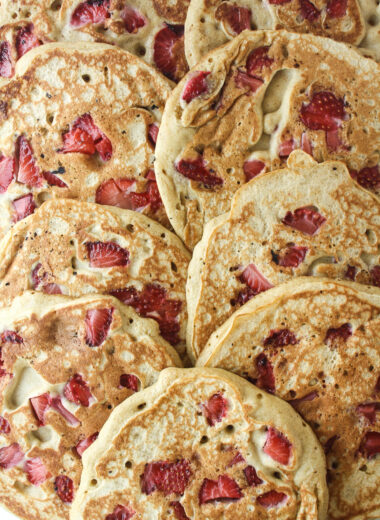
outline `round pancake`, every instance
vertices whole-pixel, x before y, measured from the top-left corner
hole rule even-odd
[[[242,0],[236,1],[213,0],[192,0],[188,12],[185,33],[185,45],[187,58],[190,66],[194,66],[206,53],[232,39],[246,29],[284,29],[294,32],[319,35],[357,46],[364,55],[372,57],[378,61],[380,57],[380,28],[379,17],[380,11],[379,4],[374,0],[331,0],[327,1],[291,0]]]
[[[295,277],[307,275],[356,280],[356,282],[380,286],[380,256],[379,252],[380,232],[380,201],[376,196],[361,187],[350,177],[344,164],[335,160],[320,164],[313,161],[310,156],[297,150],[289,157],[288,168],[260,175],[242,187],[233,198],[231,211],[212,220],[206,225],[203,239],[196,247],[189,268],[187,287],[187,299],[189,316],[187,333],[189,354],[194,360],[198,357],[211,334],[241,305],[259,293]]]
[[[365,187],[380,190],[379,150],[380,146],[379,117],[380,95],[380,66],[372,60],[363,57],[346,45],[325,38],[282,31],[255,31],[242,34],[226,45],[212,52],[199,63],[174,90],[165,108],[156,149],[156,169],[160,192],[170,220],[177,233],[191,248],[201,239],[204,223],[229,209],[233,193],[245,182],[261,172],[281,167],[292,150],[301,147],[319,162],[329,159],[344,160],[352,172]]]
[[[65,199],[47,201],[32,215],[15,225],[0,243],[0,303],[8,306],[13,298],[28,290],[34,289],[46,293],[61,293],[69,296],[76,297],[91,293],[111,293],[126,304],[131,305],[143,316],[155,319],[160,325],[161,334],[183,354],[187,317],[185,287],[190,255],[176,236],[152,220],[136,212]]]
[[[170,92],[170,84],[151,67],[129,53],[108,45],[88,43],[45,45],[32,50],[17,63],[15,77],[0,86],[0,230],[1,237],[17,221],[22,219],[48,198],[77,198],[85,201],[111,205],[143,212],[164,224],[168,222],[156,184],[154,170],[154,143],[164,106]]]
[[[176,0],[169,2],[158,0],[134,0],[130,3],[123,0],[7,0],[0,0],[0,26],[14,22],[29,23],[28,40],[28,48],[49,41],[94,41],[115,45],[136,55],[157,69],[172,81],[178,81],[188,70],[184,47],[184,26],[189,0]]]
[[[26,293],[13,301],[12,306],[0,309],[1,350],[0,405],[0,504],[25,520],[68,519],[70,506],[78,489],[82,467],[81,456],[95,438],[114,407],[134,393],[154,383],[162,369],[169,366],[180,366],[180,360],[172,347],[159,337],[157,323],[141,318],[129,307],[124,306],[113,297],[93,295],[74,300],[66,297],[47,295],[40,293]]]
[[[286,403],[260,390],[241,378],[221,370],[199,368],[185,370],[165,369],[155,385],[133,397],[129,404],[123,403],[113,412],[96,441],[84,455],[84,468],[80,488],[73,505],[71,518],[77,520],[117,519],[124,512],[124,518],[171,519],[249,519],[326,519],[327,495],[325,479],[325,462],[322,449],[308,426]]]
[[[198,366],[220,367],[248,378],[269,391],[290,402],[314,430],[326,452],[330,501],[328,518],[332,520],[378,518],[380,514],[380,498],[377,491],[380,478],[380,355],[380,289],[366,287],[355,283],[321,279],[300,278],[261,294],[242,307],[221,327],[212,336],[198,361]]]

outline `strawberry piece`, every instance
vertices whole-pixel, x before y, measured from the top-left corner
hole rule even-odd
[[[279,157],[283,158],[287,158],[290,154],[292,151],[296,149],[296,144],[292,137],[291,139],[284,141],[280,143],[278,151]]]
[[[208,71],[201,71],[197,72],[189,73],[189,78],[184,87],[181,97],[186,103],[190,103],[193,99],[208,91],[208,84],[206,79],[210,72]]]
[[[110,15],[109,11],[110,7],[110,0],[88,0],[78,5],[71,16],[70,25],[77,28],[83,27],[90,24],[100,24],[104,22]]]
[[[34,213],[35,209],[36,209],[36,205],[33,199],[32,193],[25,195],[14,200],[12,202],[13,215],[12,220],[15,223],[21,220]]]
[[[273,287],[273,286],[258,270],[254,264],[249,264],[238,278],[240,282],[245,284],[248,286],[239,292],[236,300],[232,300],[231,303],[233,305],[237,304],[242,305],[261,292],[265,291]]]
[[[265,169],[265,163],[259,160],[252,159],[244,162],[243,167],[246,182],[250,181],[251,179],[255,177]]]
[[[360,447],[359,451],[369,459],[373,458],[380,453],[380,432],[370,431],[365,434]]]
[[[85,132],[89,135],[93,142],[95,149],[99,154],[103,161],[108,161],[111,159],[113,150],[111,141],[109,139],[100,129],[94,122],[92,116],[87,113],[79,117],[75,120],[72,126],[71,132],[79,129]]]
[[[303,397],[287,401],[293,406],[296,406],[301,403],[304,402],[312,401],[319,396],[318,392],[317,391],[313,391],[303,396]]]
[[[60,499],[65,503],[72,503],[74,496],[74,487],[72,479],[64,475],[60,475],[56,477],[54,484],[56,492]]]
[[[267,508],[271,508],[276,507],[280,505],[284,505],[287,501],[288,498],[286,494],[272,490],[268,492],[261,495],[257,497],[257,502],[263,507]]]
[[[16,168],[15,159],[6,157],[2,156],[4,157],[0,157],[0,193],[6,192],[9,186],[15,177],[16,172]]]
[[[11,430],[10,424],[9,424],[8,420],[1,416],[0,417],[0,434],[9,434]]]
[[[4,360],[2,358],[2,349],[0,346],[0,378],[4,377],[8,375],[11,375],[12,378],[12,375],[7,373],[7,372],[4,368]]]
[[[51,407],[59,413],[60,413],[65,420],[72,426],[79,426],[80,422],[71,412],[64,407],[59,396],[57,396],[51,399]]]
[[[371,276],[371,281],[372,285],[379,287],[380,287],[380,265],[377,265],[373,267],[370,272]]]
[[[224,501],[237,500],[243,497],[243,495],[237,483],[233,479],[226,475],[220,475],[217,480],[204,479],[199,492],[199,503],[200,505],[211,502],[218,501]]]
[[[82,406],[89,407],[90,402],[93,398],[89,387],[80,374],[75,374],[69,381],[65,386],[63,391],[64,395],[69,401]]]
[[[257,379],[254,383],[259,387],[263,389],[269,393],[275,393],[275,379],[273,371],[273,366],[265,355],[265,354],[261,353],[256,359],[256,367],[259,375]]]
[[[133,8],[128,5],[126,5],[121,12],[120,15],[124,23],[125,28],[128,33],[133,34],[137,33],[139,29],[145,26],[147,22],[145,18],[138,10]]]
[[[325,344],[331,347],[335,346],[340,341],[346,342],[348,338],[352,335],[352,326],[348,323],[346,323],[341,326],[337,328],[328,328],[324,341]]]
[[[15,443],[0,449],[0,468],[9,469],[17,465],[24,459],[24,455],[20,448],[19,444]]]
[[[11,48],[8,42],[0,42],[0,77],[9,78],[13,76],[14,72],[11,56]]]
[[[324,451],[326,456],[330,452],[332,448],[334,443],[338,440],[339,436],[338,435],[334,435],[328,439],[324,445]]]
[[[274,5],[282,5],[290,2],[292,0],[268,0],[269,2],[269,4]]]
[[[301,148],[304,152],[309,154],[309,155],[313,156],[313,146],[311,142],[307,133],[305,132],[303,132],[301,136]]]
[[[109,331],[112,321],[114,308],[108,309],[92,309],[87,311],[85,319],[86,339],[86,343],[91,347],[98,347],[105,341]]]
[[[203,183],[207,187],[213,187],[224,183],[223,179],[212,174],[213,170],[206,168],[205,162],[201,156],[196,159],[188,160],[182,159],[178,162],[175,165],[176,170],[184,176],[189,179]]]
[[[130,287],[123,289],[119,289],[110,293],[125,304],[133,307],[141,316],[151,318],[158,322],[161,334],[170,344],[175,345],[179,342],[179,338],[178,334],[180,327],[177,317],[181,310],[182,305],[181,301],[171,299],[167,298],[167,293],[165,289],[156,284],[147,284],[143,290],[138,292],[134,287]]]
[[[36,397],[30,398],[30,403],[35,414],[39,422],[39,425],[44,426],[45,424],[45,415],[47,411],[51,405],[51,397],[49,393],[45,393]]]
[[[300,0],[300,8],[301,18],[304,19],[309,20],[307,21],[312,22],[319,18],[320,14],[320,11],[308,0]]]
[[[245,460],[243,456],[240,452],[237,452],[237,453],[230,462],[227,466],[228,468],[238,464],[241,463],[245,462]]]
[[[326,91],[320,91],[322,92],[315,93],[308,105],[303,104],[300,114],[301,121],[310,129],[315,130],[334,131],[341,127],[342,121],[347,119],[347,115],[345,111],[343,100],[336,97],[332,92]]]
[[[329,0],[329,1],[326,8],[327,15],[331,18],[340,18],[346,15],[347,9],[347,0]]]
[[[249,486],[255,487],[263,483],[263,480],[259,478],[254,467],[250,465],[248,465],[243,471],[245,475],[247,482]]]
[[[100,433],[96,432],[95,433],[79,442],[76,446],[75,449],[78,455],[81,457],[86,449],[96,440],[99,434]]]
[[[133,207],[133,201],[131,198],[132,187],[135,187],[135,180],[124,178],[122,179],[111,179],[104,182],[97,188],[95,200],[98,204],[114,206],[126,209],[134,210],[138,208]]]
[[[375,391],[375,395],[376,394],[380,392],[380,376],[379,376],[376,383],[374,391]]]
[[[39,289],[46,294],[62,294],[60,287],[54,283],[50,283],[44,284],[40,287],[47,275],[44,271],[40,276],[39,272],[42,266],[42,263],[37,263],[33,270],[31,274],[32,282],[33,289]]]
[[[42,174],[45,179],[49,185],[54,186],[56,186],[62,188],[68,188],[67,184],[59,177],[51,172],[43,172]]]
[[[80,128],[72,129],[63,135],[63,148],[59,149],[57,153],[82,153],[88,155],[93,155],[95,152],[95,145],[93,140],[87,132]]]
[[[169,503],[174,512],[174,514],[177,520],[190,520],[188,516],[187,516],[184,508],[180,502],[178,501],[173,501]]]
[[[320,227],[326,222],[326,218],[317,211],[310,208],[304,207],[296,209],[293,213],[288,211],[285,216],[282,220],[282,223],[286,225],[311,236],[315,235],[319,230]]]
[[[42,43],[37,37],[34,33],[34,24],[29,24],[19,30],[16,35],[16,47],[18,60],[25,54],[33,48],[40,46]]]
[[[143,493],[149,495],[157,490],[163,492],[165,496],[169,495],[172,493],[183,494],[189,482],[192,475],[192,472],[189,460],[183,459],[175,462],[159,461],[146,464],[144,472],[141,476],[141,489]]]
[[[278,348],[283,347],[289,345],[294,345],[298,343],[298,341],[294,333],[288,329],[280,329],[276,330],[271,330],[269,335],[265,338],[263,342],[264,346],[269,346],[274,348]]]
[[[62,294],[62,291],[58,284],[52,283],[47,283],[49,284],[45,284],[42,288],[42,292],[46,294]]]
[[[87,242],[86,245],[91,267],[95,268],[99,268],[122,267],[128,265],[129,261],[129,251],[128,251],[117,244],[113,242],[103,242],[98,241],[94,242]]]
[[[0,337],[0,339],[1,343],[5,343],[7,342],[15,344],[19,344],[23,343],[23,338],[18,334],[14,331],[13,331],[5,330],[7,331],[3,331]]]
[[[184,36],[184,25],[168,25],[156,33],[154,40],[153,51],[153,57],[156,67],[166,76],[174,81],[177,81],[179,72],[178,67],[178,55],[180,51],[182,53]]]
[[[155,146],[157,141],[159,129],[159,127],[157,123],[153,123],[149,125],[148,130],[148,137],[151,143]]]
[[[201,405],[202,412],[207,421],[210,426],[214,426],[216,423],[221,422],[223,418],[227,415],[228,403],[221,393],[216,393],[208,399],[209,400]]]
[[[366,167],[360,170],[359,172],[355,171],[350,171],[351,176],[363,187],[367,189],[371,189],[376,190],[380,188],[380,170],[378,165],[371,167]]]
[[[148,179],[148,185],[146,193],[150,206],[151,212],[156,212],[163,204],[158,187],[156,180],[155,173],[153,170],[149,170],[146,178]]]
[[[136,393],[139,389],[140,380],[135,375],[131,374],[122,374],[120,377],[120,386],[131,390]]]
[[[284,252],[280,254],[275,254],[272,250],[272,256],[275,263],[283,267],[290,267],[295,268],[299,266],[304,260],[309,248],[293,245],[287,248]]]
[[[238,70],[235,75],[234,78],[237,87],[242,89],[246,89],[248,88],[250,92],[254,93],[264,82],[259,78],[257,78],[246,73]]]
[[[274,61],[275,60],[268,56],[269,46],[261,46],[251,51],[247,59],[246,65],[247,73],[250,75],[254,75],[266,68],[269,68]]]
[[[27,474],[27,478],[33,485],[38,486],[45,482],[51,475],[45,466],[41,458],[37,457],[37,458],[28,459],[24,465],[24,469]]]
[[[345,275],[345,278],[347,278],[353,281],[355,280],[357,272],[357,268],[353,266],[348,265],[347,268]]]
[[[224,15],[224,20],[230,28],[233,35],[238,35],[244,30],[251,28],[251,10],[248,8],[242,7],[235,5],[226,4],[223,15]]]
[[[32,147],[29,141],[24,136],[20,136],[17,140],[16,145],[16,153],[18,157],[19,168],[17,175],[17,181],[23,184],[25,184],[31,187],[41,187],[43,178],[40,173],[40,170],[35,160]]]
[[[357,413],[363,416],[367,419],[370,424],[374,424],[376,421],[376,412],[380,412],[380,402],[374,402],[372,403],[367,403],[358,405],[356,409]]]
[[[292,449],[291,444],[284,434],[272,427],[269,427],[265,444],[264,443],[263,451],[273,459],[283,465],[288,465],[290,458]]]
[[[135,515],[135,511],[132,510],[129,506],[117,505],[112,513],[106,516],[106,520],[129,520]]]

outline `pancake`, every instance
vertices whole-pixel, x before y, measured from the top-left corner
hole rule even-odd
[[[136,212],[64,199],[47,201],[35,213],[16,224],[0,243],[0,305],[9,305],[14,298],[27,290],[35,290],[50,294],[60,293],[73,297],[94,293],[111,293],[127,305],[131,305],[144,317],[151,317],[159,323],[162,336],[183,354],[187,317],[185,287],[188,264],[190,256],[178,238],[154,221]]]
[[[65,297],[29,292],[15,299],[11,306],[0,310],[1,344],[0,415],[0,504],[25,520],[68,519],[70,506],[78,489],[82,467],[81,456],[95,438],[114,407],[134,393],[154,383],[162,369],[169,366],[180,366],[180,361],[174,349],[159,336],[157,323],[141,318],[129,307],[124,306],[113,297],[92,295],[75,300]]]
[[[244,183],[259,173],[284,166],[291,151],[300,147],[320,162],[330,159],[344,160],[352,173],[362,185],[380,192],[379,152],[380,146],[379,118],[380,96],[380,66],[372,60],[360,56],[354,49],[329,39],[283,31],[255,31],[242,34],[224,46],[212,52],[196,65],[174,90],[166,106],[156,148],[156,169],[160,192],[170,220],[175,230],[188,246],[192,247],[201,239],[204,225],[212,218],[229,210],[233,193]]]
[[[215,218],[206,225],[203,239],[196,247],[189,268],[187,288],[187,299],[189,314],[187,338],[189,353],[193,360],[199,356],[211,334],[240,306],[259,293],[295,277],[309,275],[354,280],[359,283],[380,286],[380,256],[379,252],[380,230],[380,202],[377,197],[357,184],[350,176],[344,164],[335,160],[320,164],[313,161],[308,154],[297,150],[290,155],[287,169],[262,174],[243,186],[235,195],[230,212]]]
[[[261,294],[246,304],[213,334],[198,361],[198,366],[220,367],[248,378],[267,390],[290,402],[314,430],[326,452],[330,501],[328,518],[332,520],[371,519],[380,517],[380,498],[378,492],[380,477],[380,349],[380,289],[354,283],[324,279],[299,278]]]
[[[154,173],[154,145],[162,112],[170,91],[170,84],[151,67],[129,53],[108,45],[88,43],[44,45],[30,51],[17,64],[15,77],[0,87],[0,236],[7,232],[13,223],[28,215],[47,198],[76,198],[89,202],[112,205],[145,213],[164,224],[168,222],[159,194]]]
[[[264,2],[257,0],[239,0],[238,2],[218,0],[192,0],[186,22],[185,41],[186,52],[189,64],[193,66],[209,51],[227,42],[244,30],[257,29],[285,29],[292,32],[312,34],[331,38],[338,41],[357,46],[364,55],[372,57],[378,61],[380,57],[380,26],[379,17],[380,11],[379,4],[374,0],[336,0],[322,1],[296,0],[268,0]]]
[[[200,368],[184,370],[167,369],[162,372],[156,384],[126,401],[114,410],[101,432],[98,439],[84,455],[84,469],[80,487],[73,505],[71,520],[91,520],[128,518],[165,519],[229,520],[299,519],[326,519],[327,497],[325,478],[325,462],[322,450],[311,430],[288,404],[260,390],[241,378],[221,370]]]
[[[169,2],[158,0],[136,0],[127,3],[123,0],[15,0],[0,0],[0,25],[20,22],[30,24],[27,38],[29,49],[32,42],[37,45],[38,38],[41,44],[47,41],[94,41],[115,45],[134,54],[153,66],[172,81],[178,81],[188,70],[184,49],[184,26],[189,0],[176,0]]]

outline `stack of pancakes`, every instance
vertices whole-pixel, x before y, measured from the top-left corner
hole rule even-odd
[[[380,519],[380,6],[373,0],[0,0],[0,504],[9,511],[0,513],[1,519],[56,520],[361,520]]]

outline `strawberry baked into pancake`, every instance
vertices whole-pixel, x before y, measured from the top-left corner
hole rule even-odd
[[[0,504],[25,520],[40,520],[44,518],[66,520],[80,481],[83,454],[94,441],[113,408],[130,396],[155,382],[161,370],[170,366],[182,366],[178,356],[173,348],[161,338],[156,322],[139,317],[132,308],[124,306],[114,297],[91,295],[75,300],[65,297],[29,292],[14,300],[11,306],[0,309],[0,341],[1,347],[0,384]]]
[[[332,520],[363,520],[380,518],[380,497],[378,491],[380,474],[380,289],[355,283],[323,279],[299,278],[261,294],[250,301],[240,309],[212,335],[198,362],[198,366],[219,367],[241,375],[267,391],[288,401],[312,427],[326,453],[330,502],[328,518]]]
[[[257,31],[243,33],[227,44],[213,51],[195,66],[174,90],[166,106],[156,147],[156,170],[160,192],[171,223],[177,233],[190,248],[201,239],[204,225],[212,218],[229,210],[232,196],[240,186],[257,175],[281,167],[293,149],[302,149],[319,162],[330,159],[344,160],[351,173],[361,185],[376,192],[380,191],[380,176],[379,163],[380,135],[378,123],[380,115],[380,65],[373,60],[365,58],[348,46],[326,38],[283,31]]]
[[[310,428],[287,403],[262,391],[243,379],[222,370],[201,368],[184,370],[168,368],[162,372],[156,384],[127,400],[114,410],[95,443],[84,454],[84,469],[79,490],[75,498],[71,514],[71,520],[117,520],[121,519],[200,520],[222,519],[227,520],[294,520],[304,518],[308,520],[326,520],[327,499],[324,453]]]

